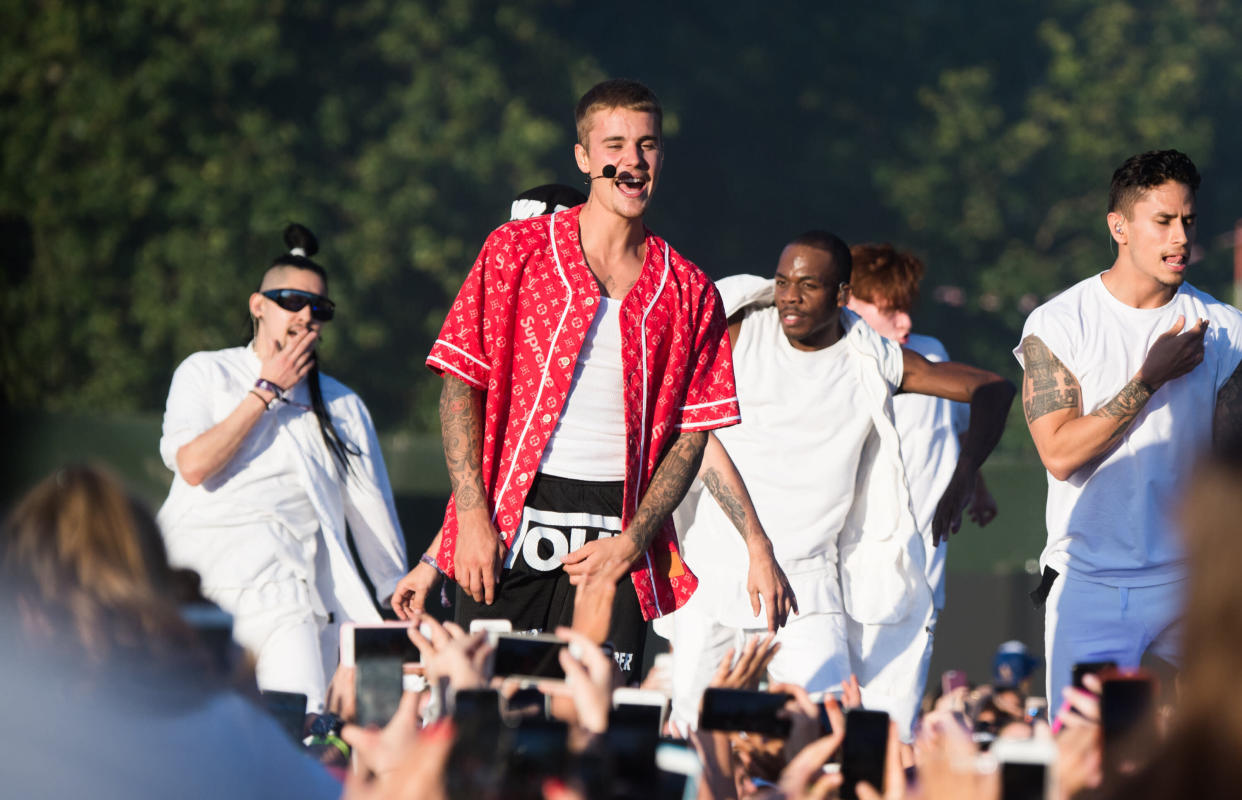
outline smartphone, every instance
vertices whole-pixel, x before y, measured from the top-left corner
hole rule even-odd
[[[567,641],[548,634],[525,635],[515,634],[501,634],[497,636],[493,658],[493,676],[535,679],[546,678],[563,680],[565,676],[559,662],[559,651],[569,645]]]
[[[747,731],[782,739],[789,735],[791,724],[789,718],[779,717],[778,713],[793,696],[786,693],[773,693],[749,690],[710,688],[704,692],[700,714],[699,727],[708,730],[733,731]]]
[[[476,719],[499,722],[500,718],[500,701],[498,692],[493,689],[475,689],[467,690],[463,689],[454,691],[450,696],[451,717],[456,721]]]
[[[1156,685],[1154,676],[1144,670],[1109,670],[1101,674],[1102,688],[1100,699],[1100,712],[1104,773],[1115,775],[1129,772],[1140,763],[1154,742],[1156,730]]]
[[[306,694],[267,690],[260,690],[260,696],[265,709],[279,724],[282,729],[299,745],[303,742],[307,707],[307,698]]]
[[[1074,664],[1072,675],[1072,684],[1075,688],[1084,689],[1083,678],[1086,674],[1099,674],[1117,668],[1117,662],[1112,660],[1103,660],[1099,661],[1079,662]]]
[[[965,672],[961,670],[951,669],[942,673],[941,680],[941,690],[943,695],[947,695],[959,688],[968,687],[968,680]]]
[[[524,719],[514,728],[509,731],[506,759],[506,786],[511,779],[517,785],[522,785],[531,779],[564,774],[568,760],[567,738],[568,726],[562,721],[529,717]]]
[[[409,638],[408,631],[414,623],[407,621],[374,623],[343,623],[340,627],[340,666],[352,667],[363,657],[393,656],[398,657],[404,662],[420,663],[421,658],[420,651]]]
[[[490,633],[509,633],[513,630],[511,621],[506,619],[491,619],[477,618],[470,621],[468,632],[472,634],[481,631],[486,631]]]
[[[609,713],[608,726],[604,735],[605,774],[614,796],[650,798],[659,782],[656,766],[656,754],[660,736],[660,707],[648,705],[623,704],[613,708]]]
[[[503,779],[502,736],[506,728],[501,721],[500,698],[496,690],[488,689],[457,690],[450,693],[448,702],[456,731],[446,772],[450,797],[499,797]]]
[[[841,797],[847,800],[857,800],[856,785],[865,780],[880,793],[884,792],[884,780],[889,724],[889,715],[885,712],[851,708],[846,714],[845,734],[842,746],[842,778]]]
[[[1055,741],[1034,739],[1023,740],[999,739],[991,747],[991,752],[997,763],[1001,782],[1000,800],[1051,800],[1054,796],[1055,783],[1053,773],[1056,757]]]
[[[683,740],[662,742],[657,745],[655,762],[658,775],[658,786],[653,794],[654,800],[695,800],[698,796],[702,764],[695,751]]]
[[[403,694],[403,684],[402,657],[389,655],[360,657],[356,659],[355,684],[357,723],[362,726],[375,725],[384,727],[395,713]]]
[[[660,691],[630,687],[619,687],[612,692],[613,710],[621,713],[617,718],[629,721],[651,723],[654,730],[662,731],[669,707],[669,698]]]

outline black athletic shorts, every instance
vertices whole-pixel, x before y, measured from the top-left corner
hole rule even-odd
[[[575,591],[559,559],[587,542],[621,534],[623,482],[586,482],[538,473],[530,489],[516,537],[505,564],[493,605],[478,604],[459,586],[456,591],[456,621],[465,628],[475,618],[498,618],[511,620],[515,631],[552,631],[559,625],[571,625],[573,615]],[[613,605],[609,639],[615,649],[615,656],[628,684],[639,682],[647,629],[631,578],[627,575],[619,582]]]

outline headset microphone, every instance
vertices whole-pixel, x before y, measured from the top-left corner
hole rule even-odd
[[[601,175],[592,177],[591,181],[601,178],[612,180],[616,176],[617,172],[616,166],[612,164],[609,164],[604,166],[602,170]]]

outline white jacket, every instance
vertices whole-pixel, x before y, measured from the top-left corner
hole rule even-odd
[[[305,565],[325,611],[333,613],[336,621],[379,621],[380,616],[350,554],[346,538],[347,522],[359,556],[381,600],[390,598],[398,580],[406,573],[406,551],[380,447],[370,415],[360,398],[340,382],[320,374],[323,399],[340,437],[361,454],[349,457],[349,470],[344,474],[324,442],[314,412],[280,403],[267,413],[275,424],[267,432],[274,438],[254,457],[290,457],[319,521],[321,537],[313,565]],[[223,487],[228,478],[215,476],[194,487],[177,473],[176,450],[224,418],[243,400],[258,375],[259,361],[249,346],[194,354],[178,367],[170,391],[160,447],[164,462],[175,474],[169,496],[157,515],[172,554],[177,551],[180,537],[209,535],[212,522],[233,523],[234,509],[247,503],[234,503],[237,498],[262,506],[262,498],[245,497],[245,486]],[[204,575],[204,585],[228,583],[230,565],[213,562],[212,575]],[[309,406],[308,392],[304,381],[293,390],[293,399]],[[235,563],[236,576],[253,573],[255,565]]]
[[[892,410],[892,395],[879,363],[885,352],[885,340],[850,311],[841,310],[847,329],[845,340],[858,356],[858,376],[876,434],[869,437],[861,455],[853,503],[837,541],[841,595],[847,620],[851,665],[859,680],[867,707],[888,710],[908,737],[920,700],[919,693],[931,657],[932,594],[926,579],[924,545],[914,518]],[[773,304],[773,280],[742,274],[716,282],[729,317],[748,306],[767,306]],[[679,530],[684,530],[684,512],[689,503],[679,509]]]

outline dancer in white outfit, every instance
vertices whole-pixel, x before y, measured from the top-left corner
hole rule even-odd
[[[1237,437],[1242,386],[1242,313],[1184,282],[1194,243],[1199,174],[1188,156],[1168,149],[1133,156],[1113,174],[1106,222],[1118,252],[1112,267],[1073,286],[1030,314],[1015,354],[1024,367],[1023,404],[1030,432],[1048,473],[1047,544],[1040,558],[1045,578],[1032,597],[1045,606],[1045,628],[1048,698],[1059,703],[1075,662],[1113,660],[1123,667],[1136,666],[1147,651],[1174,663],[1178,661],[1178,624],[1185,579],[1182,544],[1172,517],[1190,468],[1212,441]]]
[[[948,540],[933,541],[932,523],[936,505],[948,485],[961,452],[960,440],[968,427],[969,409],[965,404],[927,395],[899,394],[893,400],[894,423],[898,431],[914,515],[927,553],[926,572],[933,594],[935,612],[933,623],[945,606],[945,573]],[[866,244],[851,246],[853,267],[848,308],[858,314],[874,331],[933,362],[949,361],[949,355],[941,342],[934,337],[912,333],[911,312],[918,299],[918,287],[925,271],[922,262],[910,253],[900,252],[888,244]],[[966,512],[977,525],[986,526],[996,517],[997,507],[980,471]]]
[[[883,339],[843,306],[849,298],[850,253],[832,234],[816,231],[802,235],[783,250],[774,281],[740,275],[717,284],[728,311],[743,424],[715,434],[737,466],[797,598],[798,611],[776,638],[782,645],[769,667],[770,677],[820,691],[832,688],[852,672],[858,674],[866,706],[888,710],[908,736],[930,645],[931,594],[925,579],[923,546],[911,512],[891,409],[892,393],[899,390],[929,393],[972,402],[973,422],[964,454],[936,513],[936,532],[943,536],[958,525],[978,467],[999,438],[1014,388],[997,375],[958,363],[934,364]],[[746,549],[714,499],[699,492],[679,512],[688,560],[692,559],[701,581],[697,594],[674,617],[674,719],[679,726],[693,726],[700,695],[723,653],[747,632],[762,628],[745,593]]]
[[[334,315],[322,267],[310,260],[318,245],[308,229],[291,224],[284,235],[292,251],[275,259],[249,303],[255,337],[248,346],[191,355],[175,371],[168,398],[160,447],[164,461],[176,476],[159,516],[172,563],[198,571],[204,594],[234,616],[234,637],[255,655],[259,688],[304,693],[313,712],[322,705],[327,681],[337,663],[336,628],[343,620],[378,621],[381,617],[350,555],[346,539],[346,522],[366,571],[381,598],[390,597],[398,579],[405,573],[405,548],[376,434],[365,405],[349,388],[318,372],[314,349],[323,325]]]

